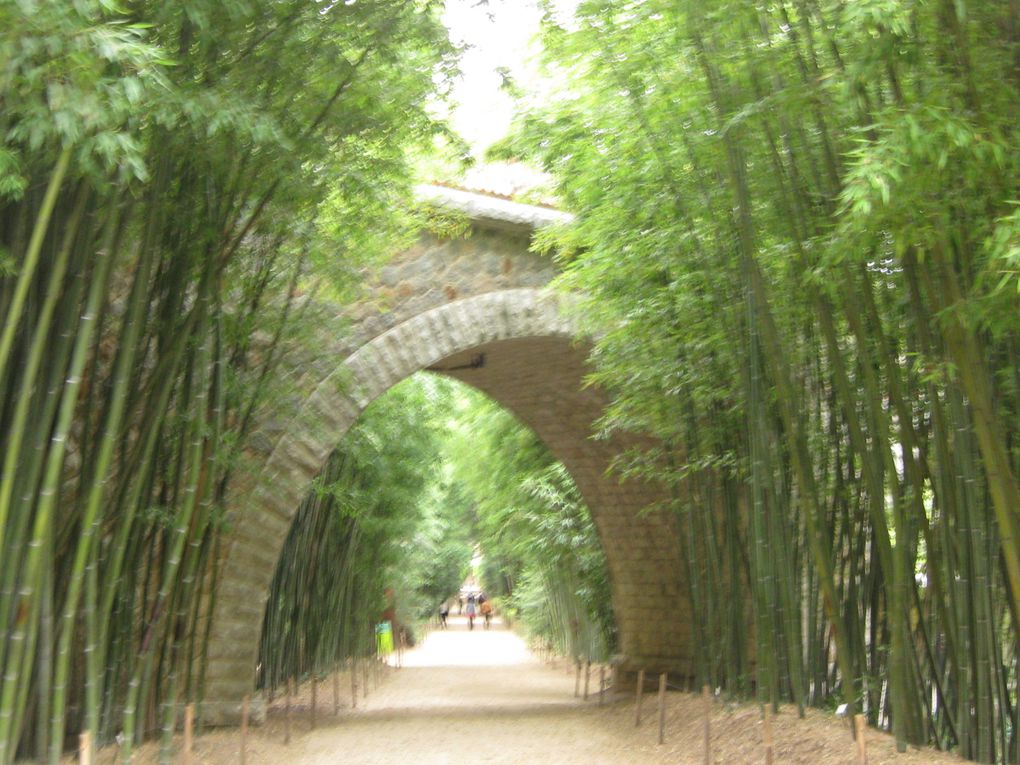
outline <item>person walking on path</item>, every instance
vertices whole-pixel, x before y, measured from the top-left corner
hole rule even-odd
[[[492,603],[486,599],[482,601],[480,608],[480,612],[484,619],[484,627],[487,631],[489,629],[493,610]]]
[[[439,605],[439,615],[441,627],[446,630],[448,624],[449,606],[447,601],[445,600]]]
[[[474,598],[469,596],[466,606],[466,610],[465,612],[468,618],[469,630],[473,630],[476,613],[476,607]]]

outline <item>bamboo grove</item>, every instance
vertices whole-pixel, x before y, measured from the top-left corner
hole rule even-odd
[[[906,743],[933,743],[981,762],[1020,762],[1020,348],[1018,344],[1020,236],[1020,1],[962,0],[586,0],[570,22],[548,1],[544,47],[563,90],[529,113],[498,152],[543,161],[577,223],[547,236],[596,338],[592,379],[616,396],[603,425],[652,433],[662,448],[621,458],[620,472],[651,475],[674,488],[700,681],[776,705],[850,705]],[[0,743],[0,765],[25,756],[56,763],[70,736],[88,727],[102,744],[120,738],[124,763],[140,738],[162,734],[166,759],[180,703],[202,700],[206,638],[226,532],[245,517],[228,512],[231,476],[252,454],[256,426],[286,416],[296,382],[273,374],[283,353],[315,354],[305,337],[318,296],[346,296],[356,267],[398,235],[409,191],[408,152],[441,132],[424,106],[450,69],[451,51],[430,0],[6,1],[0,3]],[[420,479],[441,411],[420,390],[351,433],[297,514],[267,609],[259,682],[267,688],[363,651],[389,583],[412,616],[427,613],[457,585],[472,539],[492,554],[485,584],[563,651],[600,658],[613,649],[607,578],[589,521],[568,479],[528,435],[479,403],[437,483]],[[381,442],[402,442],[388,467],[406,470],[403,492],[376,494]],[[392,431],[415,408],[433,419],[415,441]],[[416,564],[395,566],[395,532],[415,534]],[[476,457],[486,449],[503,462],[502,489]]]
[[[272,374],[277,360],[296,339],[309,289],[335,290],[362,255],[362,245],[392,228],[392,216],[378,217],[407,191],[406,147],[430,139],[435,126],[419,107],[448,55],[444,32],[428,3],[374,1],[350,7],[302,1],[195,0],[179,3],[19,0],[0,4],[0,459],[0,764],[22,755],[56,763],[68,736],[89,728],[101,743],[122,740],[122,761],[129,762],[133,743],[162,729],[168,743],[180,703],[202,700],[206,639],[224,531],[245,518],[226,515],[224,498],[254,422],[289,385]]]
[[[621,460],[620,471],[648,472],[676,487],[673,506],[682,534],[700,681],[773,704],[848,704],[894,732],[899,744],[932,742],[983,762],[1017,762],[1020,613],[1020,399],[1017,262],[1020,257],[1018,106],[1020,102],[1020,6],[1014,1],[784,0],[768,3],[647,1],[583,3],[576,19],[565,24],[550,3],[544,45],[564,88],[548,105],[534,109],[496,154],[536,156],[551,171],[577,225],[548,239],[565,250],[563,285],[590,296],[579,313],[600,335],[592,378],[617,396],[604,424],[654,432],[663,448]]]

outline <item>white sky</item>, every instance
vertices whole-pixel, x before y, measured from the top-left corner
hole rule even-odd
[[[534,62],[539,49],[534,42],[542,15],[533,0],[490,0],[486,3],[478,0],[447,0],[444,21],[455,43],[467,43],[471,46],[463,55],[461,62],[462,77],[454,89],[454,101],[458,104],[452,116],[452,125],[473,147],[479,160],[484,149],[506,133],[513,115],[514,106],[511,98],[500,89],[502,79],[496,69],[503,67],[511,71],[516,80],[526,85],[537,79],[537,66]]]

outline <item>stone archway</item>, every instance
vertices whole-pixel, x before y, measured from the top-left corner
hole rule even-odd
[[[233,525],[212,620],[203,719],[210,724],[227,724],[237,721],[242,697],[252,692],[260,631],[271,579],[293,515],[324,460],[369,403],[405,378],[423,369],[450,375],[483,391],[529,425],[570,472],[591,511],[607,557],[624,671],[641,667],[690,671],[690,635],[680,562],[679,539],[670,514],[640,512],[661,497],[655,487],[636,481],[621,482],[605,474],[612,458],[628,445],[624,440],[596,441],[589,436],[605,402],[598,390],[582,385],[586,348],[563,309],[570,297],[539,287],[501,289],[453,299],[447,289],[431,308],[403,311],[407,318],[368,339],[319,379],[262,464],[235,481],[230,502]]]

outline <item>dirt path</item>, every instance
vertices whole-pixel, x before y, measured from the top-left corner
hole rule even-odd
[[[358,764],[443,765],[447,763],[623,763],[624,746],[589,713],[590,705],[573,698],[574,676],[542,666],[525,648],[518,636],[495,625],[492,630],[468,630],[454,617],[450,629],[431,633],[420,648],[405,655],[403,668],[395,672],[352,714],[338,726],[308,733],[294,749],[294,762],[306,765]]]
[[[467,630],[462,620],[452,616],[450,630],[432,632],[418,648],[405,654],[402,668],[385,670],[379,683],[351,710],[349,676],[341,678],[343,708],[334,716],[331,680],[320,685],[316,730],[310,730],[310,692],[307,685],[295,702],[292,743],[285,746],[283,706],[279,702],[270,709],[268,723],[252,731],[247,747],[247,765],[426,765],[497,763],[508,765],[610,765],[630,763],[645,765],[704,765],[704,704],[699,697],[683,693],[667,693],[666,744],[659,745],[654,693],[644,697],[645,720],[639,729],[634,726],[634,701],[629,695],[599,706],[594,696],[587,702],[574,698],[574,672],[566,663],[546,665],[529,653],[517,635],[500,628]],[[851,739],[844,723],[814,711],[801,720],[789,707],[775,719],[775,765],[856,765]],[[755,705],[712,704],[712,762],[722,765],[757,765],[764,762],[760,717]],[[963,761],[932,750],[896,754],[890,736],[868,730],[869,765],[929,765]],[[192,765],[234,765],[240,762],[238,731],[215,731],[196,740]],[[137,754],[135,765],[151,765],[157,761],[155,744],[148,744]],[[99,764],[112,763],[112,752],[104,752]]]
[[[500,628],[467,630],[464,620],[452,616],[450,630],[432,632],[419,648],[405,655],[402,669],[390,672],[386,680],[352,711],[346,711],[338,723],[302,734],[291,746],[286,762],[296,765],[441,765],[467,763],[501,763],[512,765],[604,765],[635,762],[644,765],[704,765],[704,706],[698,697],[680,693],[668,694],[667,741],[659,746],[654,694],[645,697],[643,726],[634,728],[633,700],[627,697],[599,706],[594,696],[587,703],[574,697],[574,672],[564,661],[553,667],[536,659],[515,634]],[[816,712],[803,721],[789,711],[775,720],[776,762],[792,765],[856,765],[848,730],[838,721]],[[728,765],[765,762],[757,707],[716,704],[713,709],[713,762]],[[895,753],[890,737],[869,730],[870,764],[918,765],[959,760],[934,752]]]

